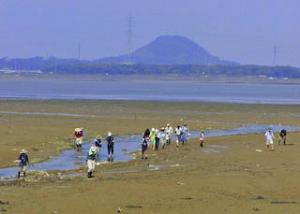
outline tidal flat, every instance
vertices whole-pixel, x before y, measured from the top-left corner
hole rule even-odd
[[[85,167],[72,171],[33,173],[18,181],[0,183],[0,208],[10,213],[116,213],[119,207],[125,213],[249,213],[260,211],[264,213],[298,213],[300,209],[299,187],[298,182],[300,174],[298,169],[299,163],[299,132],[288,133],[288,145],[275,145],[275,151],[266,151],[263,134],[257,134],[207,138],[203,150],[196,139],[191,140],[184,146],[178,148],[173,144],[158,152],[149,151],[147,160],[140,160],[138,152],[135,159],[129,162],[100,165],[96,168],[95,178],[87,180]],[[220,103],[128,101],[101,101],[25,100],[0,100],[0,127],[3,133],[0,144],[0,167],[13,166],[20,150],[26,147],[33,162],[44,160],[71,146],[73,129],[77,127],[85,127],[86,137],[91,139],[98,134],[105,136],[107,131],[112,131],[115,135],[142,134],[146,127],[160,127],[170,123],[173,127],[179,124],[188,123],[190,130],[228,129],[250,124],[277,124],[299,126],[299,105],[226,104]],[[222,152],[208,153],[205,148],[225,148]],[[67,176],[74,174],[78,176]]]

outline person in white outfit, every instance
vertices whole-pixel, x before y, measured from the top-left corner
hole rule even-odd
[[[200,139],[199,137],[200,143],[200,147],[203,147],[204,143],[205,135],[204,134],[204,130],[201,130],[200,135]]]
[[[159,134],[158,132],[158,137],[160,142],[161,148],[164,149],[166,144],[166,136],[165,129],[163,126],[160,130]]]
[[[271,150],[274,150],[274,146],[273,142],[274,136],[273,132],[271,128],[270,128],[266,131],[265,135],[266,145],[268,150],[270,147],[271,144]]]
[[[166,138],[166,144],[171,144],[171,137],[173,133],[173,128],[169,125],[171,124],[167,124],[167,127],[165,128]]]

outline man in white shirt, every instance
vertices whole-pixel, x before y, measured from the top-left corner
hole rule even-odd
[[[166,143],[169,144],[171,143],[171,137],[173,133],[173,128],[169,125],[171,124],[167,124],[167,127],[165,128],[166,138]]]
[[[271,144],[271,150],[274,150],[273,138],[274,138],[273,132],[271,128],[270,128],[266,131],[265,136],[267,149],[269,149],[269,148]]]

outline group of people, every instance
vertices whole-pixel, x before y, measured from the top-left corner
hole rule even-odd
[[[177,135],[176,136],[176,143],[177,147],[180,145],[184,145],[185,142],[187,142],[189,134],[189,130],[186,124],[185,123],[182,127],[178,125],[174,133],[174,130],[172,126],[171,127],[169,123],[165,127],[161,127],[159,130],[155,128],[149,129],[148,127],[145,131],[143,135],[142,146],[141,151],[142,153],[141,158],[143,159],[147,159],[147,157],[146,152],[149,147],[153,150],[165,149],[166,145],[170,145],[171,143],[173,134]]]
[[[86,161],[88,169],[88,173],[87,174],[88,178],[89,178],[93,177],[93,173],[95,169],[96,163],[96,162],[99,158],[100,152],[100,150],[102,146],[102,138],[99,134],[93,141],[88,151]],[[106,138],[105,139],[107,143],[108,159],[106,159],[110,162],[114,161],[113,160],[114,150],[114,137],[112,136],[112,132],[109,131]],[[82,146],[84,133],[83,128],[76,128],[74,132],[75,141],[74,142],[74,146],[76,150],[80,150]]]
[[[265,142],[268,150],[269,149],[274,150],[274,142],[273,140],[275,139],[274,134],[272,128],[269,128],[265,133]],[[287,131],[284,129],[282,129],[279,134],[278,146],[279,145],[281,144],[286,145]]]
[[[183,145],[186,143],[190,134],[187,125],[185,124],[182,126],[177,126],[174,131],[170,124],[167,124],[167,126],[163,127],[159,130],[152,127],[151,131],[148,127],[143,134],[142,146],[141,150],[142,152],[141,159],[147,159],[146,151],[149,147],[153,150],[165,149],[166,145],[170,145],[174,134],[176,137],[176,146]],[[88,178],[93,177],[93,173],[95,169],[96,162],[99,158],[100,150],[102,146],[102,136],[97,136],[93,141],[88,151],[86,162],[87,164],[88,170],[87,174]],[[29,165],[29,161],[28,152],[24,149],[22,149],[19,155],[18,159],[19,165],[19,170],[17,176],[19,179],[23,173],[25,178],[27,169]],[[84,132],[83,128],[76,128],[74,132],[75,141],[74,142],[74,148],[79,151],[82,148]],[[114,138],[111,132],[109,131],[105,140],[107,143],[108,161],[113,161],[114,149]],[[268,149],[274,150],[274,135],[273,131],[270,127],[265,133],[265,142]],[[286,145],[287,133],[286,129],[282,129],[279,134],[278,144]],[[199,144],[202,148],[204,144],[204,130],[200,130]]]

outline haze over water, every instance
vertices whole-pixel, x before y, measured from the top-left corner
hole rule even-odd
[[[216,83],[203,83],[188,81],[110,81],[91,81],[79,80],[75,81],[69,80],[2,80],[0,82],[0,99],[65,99],[69,100],[78,99],[107,100],[142,100],[165,101],[193,101],[239,103],[261,103],[284,104],[300,104],[300,85],[268,84],[238,84]]]

